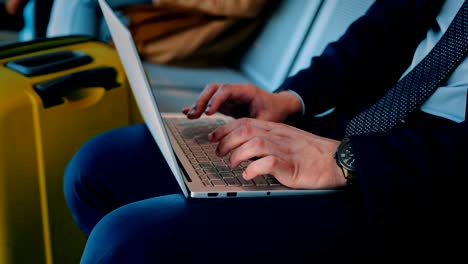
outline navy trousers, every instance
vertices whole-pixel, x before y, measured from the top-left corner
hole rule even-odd
[[[82,263],[160,263],[186,260],[208,263],[262,262],[283,260],[289,263],[297,263],[314,261],[331,262],[359,255],[361,244],[356,242],[363,237],[362,225],[358,217],[359,209],[346,191],[339,191],[328,194],[296,197],[201,199],[185,198],[182,193],[146,126],[139,124],[110,131],[96,137],[83,145],[68,165],[65,174],[65,197],[76,223],[89,237],[82,258]]]

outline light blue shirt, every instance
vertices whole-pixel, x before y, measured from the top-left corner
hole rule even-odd
[[[465,58],[450,76],[446,82],[442,84],[426,102],[421,106],[421,110],[430,114],[443,117],[457,122],[461,122],[465,120],[465,113],[468,85],[468,58]],[[411,64],[403,76],[413,69],[431,50],[444,34],[465,0],[446,0],[441,10],[436,19],[438,24],[428,31],[425,39],[418,45]]]

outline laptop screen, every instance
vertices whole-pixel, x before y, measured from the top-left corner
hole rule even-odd
[[[99,0],[99,3],[113,40],[115,46],[119,55],[136,101],[143,118],[158,146],[186,197],[188,197],[187,189],[184,182],[182,173],[176,159],[159,110],[155,99],[151,90],[151,87],[133,40],[131,33],[127,28],[117,17],[113,11],[104,0]]]

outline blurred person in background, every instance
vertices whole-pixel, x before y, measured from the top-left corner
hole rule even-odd
[[[0,29],[4,30],[19,31],[18,37],[20,41],[27,41],[39,38],[42,38],[46,37],[46,31],[49,21],[51,8],[54,0],[8,0],[0,5]]]
[[[24,25],[24,20],[22,14],[24,8],[28,1],[29,0],[8,0],[4,3],[0,3],[0,30],[7,30],[18,31],[22,29]]]
[[[166,64],[178,64],[203,66],[217,64],[234,63],[249,42],[250,37],[254,35],[279,1],[250,0],[107,0],[108,4],[113,8],[124,23],[129,27],[140,54],[145,61]],[[109,43],[111,38],[106,26],[103,22],[102,15],[96,0],[55,0],[52,10],[47,36],[51,37],[67,35],[87,35]]]

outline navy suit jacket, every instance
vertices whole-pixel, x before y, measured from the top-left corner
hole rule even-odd
[[[398,218],[402,221],[408,220],[410,216],[436,217],[444,209],[444,215],[455,212],[447,209],[467,200],[463,196],[465,179],[468,175],[466,169],[468,162],[468,127],[466,122],[457,123],[430,115],[415,114],[407,122],[386,133],[375,133],[356,136],[351,138],[356,158],[358,175],[357,196],[363,207],[373,217],[383,219]],[[441,0],[377,0],[364,15],[353,23],[339,40],[329,44],[321,55],[312,59],[311,65],[285,81],[279,90],[289,89],[298,93],[304,101],[306,107],[305,120],[314,120],[314,115],[336,106],[336,112],[346,113],[352,116],[376,101],[394,85],[410,64],[418,44],[424,39],[429,28],[436,23],[435,19],[443,3]]]

